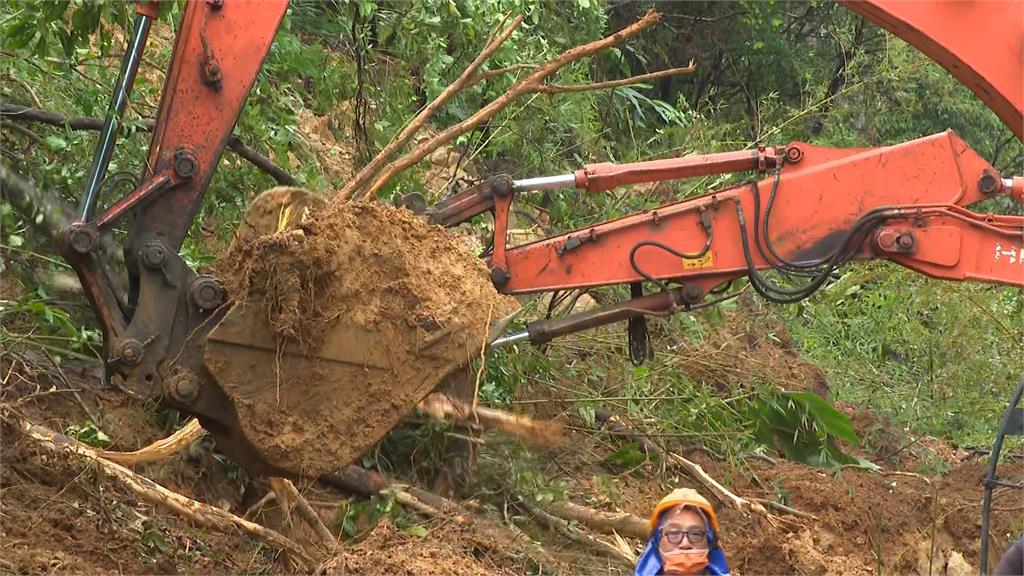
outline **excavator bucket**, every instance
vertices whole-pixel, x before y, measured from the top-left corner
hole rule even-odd
[[[207,337],[204,361],[208,370],[234,406],[241,433],[263,460],[260,467],[286,474],[312,476],[339,469],[371,448],[449,375],[476,357],[517,307],[513,299],[495,293],[482,262],[440,227],[430,226],[404,209],[377,205],[357,205],[328,225],[309,226],[313,215],[322,213],[323,201],[297,188],[274,188],[258,197],[246,214],[227,262],[236,269],[221,272],[235,278],[235,305]],[[301,262],[298,272],[317,263],[316,283],[292,282],[296,269],[272,264],[282,253],[289,256],[277,264]],[[282,330],[282,310],[308,314]],[[315,292],[296,294],[266,289],[268,284]],[[280,306],[282,295],[308,300]],[[308,320],[316,332],[301,334]],[[330,254],[317,252],[326,245]]]

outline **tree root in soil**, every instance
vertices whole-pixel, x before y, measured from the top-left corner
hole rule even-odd
[[[5,416],[23,436],[54,455],[62,457],[69,455],[96,465],[104,474],[119,482],[147,502],[164,508],[202,526],[228,533],[241,533],[252,536],[273,547],[287,552],[290,558],[301,568],[307,571],[313,568],[317,562],[302,546],[280,533],[215,507],[189,498],[168,489],[147,478],[101,456],[98,451],[67,436],[28,422],[8,412]]]

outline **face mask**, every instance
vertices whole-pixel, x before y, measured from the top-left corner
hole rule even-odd
[[[681,550],[676,551],[671,554],[663,554],[663,560],[664,566],[663,573],[667,575],[692,575],[699,574],[708,564],[708,550]]]

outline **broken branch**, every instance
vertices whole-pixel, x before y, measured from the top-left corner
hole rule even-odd
[[[537,89],[538,92],[549,95],[561,93],[594,91],[614,88],[641,83],[666,77],[683,74],[692,73],[695,69],[695,63],[691,60],[688,66],[668,69],[629,77],[622,79],[593,83],[564,85],[558,84],[544,84]]]
[[[579,505],[568,501],[555,501],[545,506],[545,511],[557,517],[567,521],[575,521],[606,534],[616,533],[625,536],[642,539],[648,538],[650,530],[648,521],[627,512],[614,513],[597,510]]]
[[[350,198],[383,168],[385,164],[397,151],[411,140],[433,115],[439,109],[458,93],[475,82],[474,76],[478,68],[492,56],[522,22],[523,18],[520,14],[504,31],[491,39],[477,57],[472,61],[458,78],[450,84],[430,103],[419,112],[399,134],[349,181],[335,196],[337,202],[346,201]]]
[[[366,496],[384,495],[393,497],[396,502],[427,518],[451,522],[470,528],[466,533],[478,546],[503,556],[515,558],[515,554],[507,549],[511,546],[521,546],[525,553],[542,565],[551,562],[550,555],[537,544],[523,537],[522,533],[487,519],[476,517],[464,507],[446,498],[413,486],[403,486],[391,482],[378,473],[351,464],[335,474],[322,475],[320,480],[345,490]]]
[[[206,431],[202,428],[198,420],[193,418],[187,422],[185,426],[176,431],[172,435],[154,442],[138,450],[130,452],[108,451],[100,451],[99,456],[121,465],[129,465],[163,460],[172,456],[179,451],[205,435]]]
[[[438,419],[445,420],[453,419],[487,428],[497,429],[526,441],[545,446],[557,446],[563,441],[563,429],[558,423],[547,421],[536,421],[527,416],[513,414],[500,410],[483,407],[476,407],[452,398],[446,394],[438,392],[430,395],[418,404],[417,410]]]
[[[517,498],[519,504],[541,524],[549,529],[559,531],[566,537],[574,542],[590,547],[602,555],[617,561],[627,566],[631,567],[635,564],[636,558],[628,555],[617,547],[594,536],[573,529],[567,521],[552,515],[530,504],[525,499]]]
[[[337,542],[335,538],[305,497],[301,494],[290,480],[283,478],[271,478],[270,483],[273,493],[277,494],[277,498],[282,504],[293,503],[303,519],[314,531],[319,539],[322,546],[328,551],[333,550]]]
[[[691,477],[699,481],[721,501],[741,511],[752,512],[765,516],[770,515],[761,503],[743,498],[733,493],[704,471],[700,465],[677,454],[664,450],[652,441],[642,432],[623,424],[617,416],[605,410],[595,410],[595,419],[613,432],[628,437],[636,442],[646,454],[659,456],[665,459],[667,463],[680,467]]]

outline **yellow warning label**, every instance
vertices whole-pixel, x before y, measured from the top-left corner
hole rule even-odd
[[[700,269],[710,267],[713,265],[713,255],[709,250],[704,256],[694,259],[682,259],[683,269]]]

